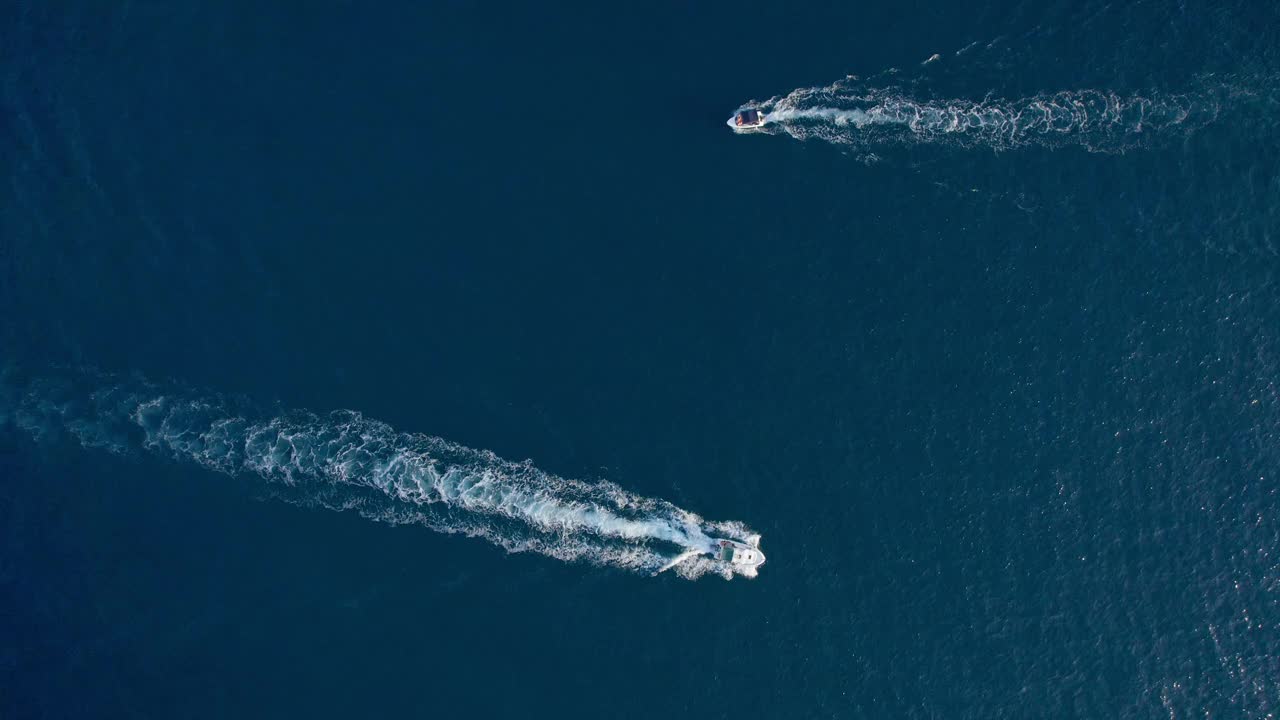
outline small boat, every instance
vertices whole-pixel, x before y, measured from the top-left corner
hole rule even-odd
[[[734,566],[754,568],[765,563],[765,557],[758,547],[732,540],[722,539],[716,539],[712,556],[717,560]]]
[[[758,549],[759,535],[752,535],[747,542],[724,539],[711,539],[710,544],[697,548],[691,548],[671,559],[660,569],[654,573],[656,575],[677,566],[694,557],[705,556],[733,567],[745,570],[747,575],[754,576],[756,568],[765,563],[765,555]]]
[[[761,128],[767,121],[766,115],[757,109],[745,109],[738,112],[729,120],[727,124],[736,131],[741,132],[753,130]]]

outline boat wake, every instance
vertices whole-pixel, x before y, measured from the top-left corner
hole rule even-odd
[[[1065,91],[1012,100],[989,97],[979,100],[916,98],[910,93],[888,88],[867,87],[853,77],[828,86],[796,89],[784,96],[744,104],[738,111],[755,108],[764,112],[767,121],[760,131],[862,147],[890,144],[948,143],[960,146],[983,146],[998,150],[1033,145],[1051,147],[1074,145],[1096,152],[1119,152],[1142,145],[1157,137],[1189,132],[1217,119],[1230,89],[1174,94],[1127,95],[1101,90]]]
[[[665,501],[631,494],[611,482],[569,480],[538,470],[530,462],[516,463],[428,435],[403,433],[351,410],[320,415],[299,410],[260,417],[242,400],[80,372],[73,377],[16,382],[9,372],[0,395],[0,426],[11,424],[43,442],[70,436],[82,446],[124,455],[143,450],[228,475],[253,475],[268,481],[273,494],[292,502],[358,512],[372,519],[483,538],[511,552],[534,552],[558,559],[655,574],[668,568],[691,580],[706,574],[755,576],[755,569],[728,565],[707,555],[715,537],[756,538],[749,529],[737,522],[710,522]]]

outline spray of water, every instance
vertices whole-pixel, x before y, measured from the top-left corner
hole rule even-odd
[[[1124,94],[1101,90],[1063,91],[1010,100],[991,97],[975,100],[916,97],[909,92],[883,87],[868,87],[853,77],[824,87],[804,88],[764,101],[745,103],[739,110],[754,108],[764,111],[767,121],[761,131],[860,147],[894,144],[907,145],[927,143],[986,147],[997,150],[1033,145],[1052,147],[1074,145],[1097,152],[1121,152],[1157,138],[1186,133],[1216,120],[1230,91],[1226,86],[1178,94],[1160,93]]]
[[[347,410],[321,415],[303,411],[258,415],[244,401],[85,372],[53,380],[15,381],[10,372],[0,402],[0,424],[9,424],[44,442],[70,436],[81,446],[121,454],[148,452],[228,475],[253,475],[268,481],[278,496],[297,502],[356,512],[384,522],[418,524],[439,531],[483,538],[512,552],[534,552],[560,559],[649,573],[670,569],[690,580],[705,574],[756,576],[756,570],[719,561],[711,556],[716,537],[758,543],[758,536],[737,522],[710,522],[665,501],[629,493],[611,482],[570,480],[537,470],[531,463],[508,462],[487,451],[471,449],[432,436],[398,432],[386,424]]]

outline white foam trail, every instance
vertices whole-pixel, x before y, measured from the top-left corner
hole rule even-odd
[[[140,448],[228,475],[252,474],[275,483],[281,497],[292,501],[357,512],[382,521],[423,525],[441,531],[482,537],[513,552],[531,551],[568,561],[580,561],[650,573],[676,565],[680,575],[693,579],[710,571],[726,577],[756,572],[699,556],[713,546],[712,537],[751,538],[753,533],[740,523],[712,523],[662,500],[635,495],[610,482],[569,480],[539,470],[530,463],[507,462],[490,452],[467,448],[432,436],[397,432],[386,424],[347,410],[321,415],[300,411],[258,419],[227,397],[168,390],[143,382],[122,383],[113,378],[93,377],[94,389],[77,391],[75,381],[34,381],[9,397],[0,415],[40,439],[65,431],[85,447],[124,453]]]
[[[1025,145],[1056,146],[1074,144],[1090,150],[1117,152],[1139,145],[1151,137],[1177,131],[1186,132],[1212,122],[1222,110],[1222,97],[1229,91],[1176,94],[1127,95],[1101,90],[1064,91],[1011,100],[920,99],[893,89],[860,87],[851,79],[823,87],[798,89],[767,101],[746,103],[739,109],[756,108],[763,111],[767,119],[763,132],[785,133],[798,139],[818,139],[839,144],[865,146],[884,144],[949,143],[968,146],[981,145],[1000,150]]]
[[[673,558],[659,569],[655,574],[664,572],[678,566],[702,553],[698,550],[689,550]]]

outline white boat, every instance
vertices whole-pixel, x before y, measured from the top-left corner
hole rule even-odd
[[[757,545],[744,543],[726,539],[715,539],[711,554],[715,559],[733,566],[755,568],[765,563],[765,556],[759,549]]]
[[[748,574],[754,576],[754,570],[765,563],[765,555],[758,549],[759,535],[754,535],[746,542],[723,539],[712,539],[710,544],[700,549],[690,549],[673,558],[664,565],[655,575],[675,567],[692,558],[699,556],[705,556],[733,567],[750,570]]]
[[[742,109],[727,121],[727,124],[737,132],[745,132],[755,130],[764,126],[767,121],[766,114],[757,109]]]

